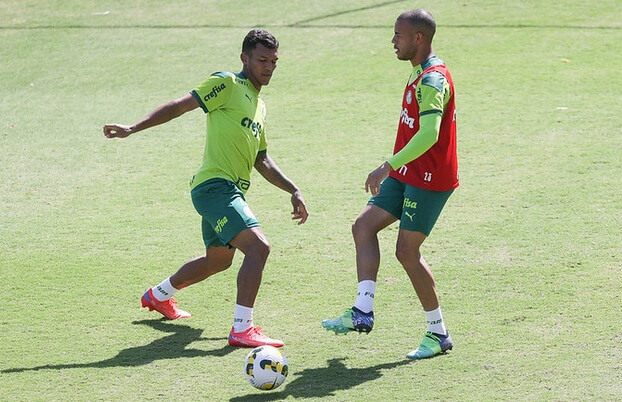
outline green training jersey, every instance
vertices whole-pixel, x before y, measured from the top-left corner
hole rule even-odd
[[[266,149],[265,126],[266,110],[264,102],[259,97],[259,92],[245,75],[226,72],[219,72],[213,74],[191,92],[207,116],[206,131],[207,129],[203,161],[202,165],[191,181],[191,189],[212,178],[222,178],[232,181],[245,193],[250,186],[250,173],[253,167],[258,152]]]
[[[447,79],[439,72],[432,71],[426,74],[419,82],[416,87],[416,97],[419,107],[420,115],[435,113],[442,115],[445,107],[448,103],[451,94],[451,90]],[[444,62],[436,56],[432,56],[420,64],[414,67],[411,75],[407,84],[410,85],[421,75],[423,71],[430,67],[437,65],[444,65]]]

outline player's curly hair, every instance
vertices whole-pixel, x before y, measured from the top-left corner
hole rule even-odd
[[[250,54],[250,51],[260,44],[270,49],[278,49],[279,43],[277,39],[270,33],[264,29],[251,29],[246,36],[243,41],[242,48],[242,53]]]

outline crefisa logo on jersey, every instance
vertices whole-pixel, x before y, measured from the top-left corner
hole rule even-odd
[[[408,90],[406,97],[406,103],[410,105],[412,102],[413,95],[411,90]]]
[[[257,122],[254,121],[247,117],[244,117],[241,121],[240,123],[242,126],[250,129],[255,137],[258,139],[261,133],[262,127],[261,123]]]
[[[207,101],[212,98],[216,97],[218,94],[220,92],[226,88],[226,86],[223,82],[223,84],[216,86],[213,87],[211,92],[206,95],[205,94],[204,100]]]
[[[414,125],[415,119],[409,116],[408,114],[408,110],[405,108],[403,108],[401,114],[401,123],[403,123],[407,125],[412,129],[414,128]]]

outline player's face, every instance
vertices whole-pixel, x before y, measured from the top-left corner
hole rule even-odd
[[[392,40],[397,58],[400,60],[412,60],[416,54],[417,33],[414,27],[406,19],[398,19],[395,24],[394,35]]]
[[[273,73],[277,66],[278,56],[278,49],[270,49],[259,43],[255,48],[251,50],[249,55],[242,53],[241,57],[243,64],[243,71],[255,86],[258,90],[264,85],[268,85]]]

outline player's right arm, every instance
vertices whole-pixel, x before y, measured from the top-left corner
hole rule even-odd
[[[199,107],[199,103],[191,93],[184,96],[159,107],[148,114],[139,121],[131,126],[119,124],[106,124],[103,129],[104,135],[108,138],[125,138],[132,134],[157,125],[163,124],[186,113]]]

